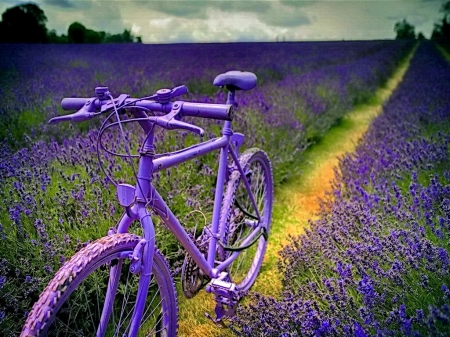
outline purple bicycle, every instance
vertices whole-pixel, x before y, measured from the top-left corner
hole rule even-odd
[[[257,77],[251,72],[230,71],[216,76],[214,85],[228,88],[227,104],[207,104],[170,100],[188,92],[185,86],[159,90],[152,96],[135,99],[123,93],[114,99],[106,87],[97,87],[93,98],[64,98],[61,103],[64,110],[79,110],[73,114],[51,118],[50,124],[66,121],[84,121],[105,113],[110,113],[100,128],[97,148],[102,149],[102,135],[109,126],[118,126],[125,141],[122,125],[137,121],[145,133],[145,138],[139,149],[139,158],[135,185],[116,183],[118,201],[124,209],[122,217],[108,235],[85,246],[63,265],[45,289],[29,314],[21,336],[85,336],[89,335],[104,336],[177,336],[178,311],[176,290],[171,272],[164,257],[156,247],[154,226],[152,216],[158,215],[187,252],[182,269],[181,287],[186,297],[191,298],[203,287],[214,296],[216,317],[211,319],[217,323],[225,316],[233,316],[240,296],[252,286],[259,272],[266,248],[271,221],[273,198],[273,182],[271,164],[265,152],[256,148],[238,152],[244,140],[243,134],[233,132],[231,128],[236,103],[235,90],[251,90],[256,84]],[[169,208],[152,183],[153,174],[208,153],[220,150],[212,220],[197,238],[187,231]],[[161,127],[170,130],[180,129],[203,135],[203,129],[182,120],[187,116],[223,120],[222,136],[201,142],[181,150],[163,154],[156,154],[154,145],[155,127]],[[140,221],[141,235],[128,233],[133,221]],[[86,307],[86,303],[93,303],[79,320],[79,311]]]

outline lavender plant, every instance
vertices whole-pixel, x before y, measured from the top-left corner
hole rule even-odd
[[[305,235],[290,238],[290,244],[280,252],[279,268],[283,275],[283,294],[281,299],[255,294],[253,303],[242,307],[233,325],[246,336],[445,336],[450,329],[449,286],[450,185],[449,156],[450,129],[449,100],[450,88],[447,84],[450,78],[450,67],[431,43],[422,43],[419,48],[403,81],[384,107],[383,114],[375,120],[355,153],[342,158],[333,190],[328,199],[324,201],[319,220],[311,224]]]
[[[227,70],[242,69],[254,72],[259,75],[259,86],[279,81],[289,74],[302,74],[329,65],[339,65],[389,49],[401,53],[402,49],[408,49],[408,43],[398,43],[391,41],[367,41],[363,42],[287,43],[283,44],[268,43],[183,45],[131,45],[127,46],[111,45],[94,46],[90,45],[68,45],[64,46],[52,45],[4,45],[0,57],[0,91],[3,101],[0,112],[2,126],[0,138],[6,138],[14,146],[20,146],[23,135],[27,134],[34,139],[42,135],[61,140],[69,134],[73,135],[74,131],[66,127],[57,131],[53,128],[41,129],[40,123],[45,122],[57,111],[62,114],[59,104],[61,98],[73,95],[88,97],[92,96],[92,88],[99,85],[107,85],[115,92],[125,92],[137,96],[147,95],[162,87],[171,87],[181,84],[187,84],[192,94],[212,96],[216,93],[216,88],[211,85],[212,79],[218,74]],[[395,63],[401,55],[392,55],[388,62]],[[86,132],[87,124],[80,124],[76,126]]]
[[[380,86],[411,45],[386,41],[376,42],[297,44],[276,45],[270,44],[249,44],[238,53],[222,45],[182,46],[103,46],[98,50],[93,46],[9,46],[0,57],[1,81],[6,84],[0,87],[3,97],[7,97],[0,113],[7,140],[0,149],[0,195],[3,201],[0,208],[0,330],[7,336],[16,334],[21,322],[45,284],[64,261],[89,240],[102,236],[116,223],[120,206],[115,203],[114,189],[98,166],[96,149],[98,130],[95,125],[49,127],[44,122],[52,115],[63,112],[57,106],[61,98],[70,95],[89,96],[96,85],[107,83],[116,93],[127,92],[135,96],[147,94],[161,87],[172,86],[189,81],[192,99],[208,102],[224,102],[224,92],[211,91],[210,81],[217,73],[235,68],[257,71],[262,85],[252,92],[241,94],[237,130],[247,135],[245,147],[260,145],[268,151],[273,160],[277,183],[286,179],[289,171],[301,158],[300,154],[309,144],[319,137],[354,104],[370,96],[374,88]],[[209,222],[214,191],[214,157],[206,157],[201,161],[192,161],[156,175],[155,182],[172,209],[178,214],[186,214],[185,226],[199,231]],[[198,140],[185,133],[160,131],[157,135],[159,152],[172,151],[192,144]],[[102,162],[109,176],[125,182],[133,173],[128,162],[103,153]],[[177,243],[162,226],[157,226],[158,245],[174,266],[181,259]],[[106,148],[124,153],[123,143],[117,131],[113,129],[103,137]],[[132,152],[136,152],[141,138],[132,124],[126,129]],[[208,137],[216,136],[220,128],[214,121],[192,120],[208,131]],[[20,148],[23,132],[33,146]],[[33,47],[33,65],[26,55]],[[62,64],[61,52],[68,56]],[[268,125],[278,127],[270,133]],[[168,64],[167,53],[174,57]],[[273,63],[282,58],[285,62]],[[323,59],[317,55],[329,55]]]

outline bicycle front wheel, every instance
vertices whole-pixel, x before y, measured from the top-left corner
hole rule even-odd
[[[252,148],[242,153],[239,157],[239,161],[245,175],[241,175],[238,170],[234,169],[228,182],[221,213],[221,225],[226,227],[220,231],[224,235],[221,239],[222,243],[218,248],[219,258],[223,261],[232,253],[223,246],[238,248],[256,228],[260,228],[268,235],[270,230],[273,200],[273,178],[270,160],[265,152],[256,148]],[[259,272],[267,246],[267,235],[261,237],[251,246],[243,250],[228,268],[230,281],[236,284],[237,288],[242,291],[247,291],[253,284]],[[244,182],[244,179],[248,182],[260,216],[259,220],[256,211]]]
[[[63,265],[45,289],[29,314],[20,336],[129,336],[131,321],[136,302],[140,275],[130,272],[130,257],[135,247],[142,238],[132,234],[114,234],[100,239],[86,246],[73,256],[67,263]],[[175,286],[170,271],[164,258],[159,251],[155,249],[151,280],[139,329],[138,336],[176,336],[178,311]],[[104,311],[104,303],[111,303],[110,309]],[[110,277],[113,273],[116,277]],[[110,295],[106,296],[108,290]]]

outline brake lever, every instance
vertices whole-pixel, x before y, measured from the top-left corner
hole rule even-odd
[[[172,107],[172,111],[168,114],[163,116],[157,117],[148,117],[149,120],[157,125],[170,130],[178,129],[182,129],[193,132],[203,137],[204,135],[204,130],[201,128],[192,124],[187,123],[180,120],[180,113],[184,102],[180,101],[175,101]]]
[[[56,117],[52,118],[49,120],[49,124],[56,124],[61,122],[66,121],[80,122],[88,120],[92,118],[97,114],[95,110],[95,98],[93,98],[88,100],[84,106],[78,111],[72,114],[61,116]]]

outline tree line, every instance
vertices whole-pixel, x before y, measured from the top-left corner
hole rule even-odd
[[[449,1],[441,6],[440,13],[443,13],[443,17],[440,21],[435,23],[434,28],[431,35],[431,39],[450,38],[450,24],[449,20],[450,14],[450,1]],[[416,35],[415,32],[415,27],[409,23],[405,18],[403,21],[400,21],[395,24],[394,29],[396,33],[396,39],[424,39],[425,37],[421,32]]]
[[[130,30],[125,29],[122,34],[111,34],[106,32],[89,29],[79,22],[73,22],[68,29],[67,34],[58,35],[55,30],[48,30],[46,26],[47,18],[43,10],[33,3],[22,4],[8,9],[2,14],[2,20],[0,23],[0,43],[135,43],[142,43],[141,36],[134,37]]]

